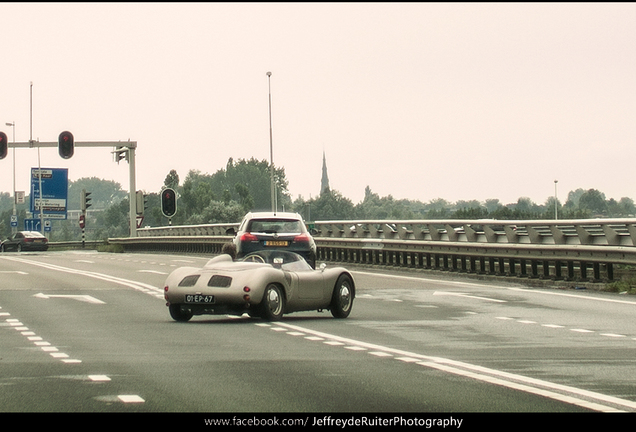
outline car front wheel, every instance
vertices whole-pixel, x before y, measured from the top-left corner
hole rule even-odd
[[[269,284],[265,290],[262,302],[261,303],[261,314],[262,318],[271,321],[279,320],[283,316],[285,300],[281,287],[275,284]]]
[[[354,286],[353,281],[350,276],[343,274],[338,279],[333,294],[330,308],[332,315],[336,318],[347,318],[351,312],[354,296]]]

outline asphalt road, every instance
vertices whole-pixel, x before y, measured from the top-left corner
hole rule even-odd
[[[0,254],[0,413],[369,413],[485,413],[636,412],[636,326],[633,319],[636,299],[625,296],[574,290],[531,289],[502,280],[488,282],[432,276],[425,273],[354,269],[358,291],[351,316],[343,321],[332,318],[330,312],[293,313],[274,323],[243,317],[203,316],[186,323],[175,323],[169,316],[161,290],[167,273],[181,265],[203,265],[209,257],[150,254],[116,254],[71,251],[63,252]]]

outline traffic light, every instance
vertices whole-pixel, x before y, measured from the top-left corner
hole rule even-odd
[[[90,201],[92,199],[88,196],[90,196],[91,192],[87,192],[84,188],[81,194],[81,208],[82,212],[86,212],[86,211],[91,205]]]
[[[58,151],[60,156],[64,159],[69,159],[73,156],[74,152],[74,138],[72,132],[65,131],[59,134],[58,141]]]
[[[136,213],[141,216],[144,214],[145,210],[147,207],[147,195],[142,192],[144,191],[136,191]]]
[[[118,163],[119,163],[119,161],[125,158],[127,162],[128,160],[128,149],[123,147],[118,147],[112,152],[114,156],[114,160]]]
[[[8,141],[7,136],[4,132],[0,132],[0,159],[4,159],[7,155],[8,151]]]
[[[176,194],[174,190],[170,188],[162,189],[161,195],[161,199],[162,213],[167,217],[171,217],[175,214],[177,209],[176,198]]]

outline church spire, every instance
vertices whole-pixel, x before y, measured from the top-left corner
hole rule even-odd
[[[323,152],[323,161],[322,172],[321,187],[320,192],[321,194],[330,189],[329,185],[329,181],[327,173],[326,158],[324,151]]]

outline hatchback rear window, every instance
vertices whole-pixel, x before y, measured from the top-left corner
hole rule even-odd
[[[302,232],[302,223],[298,220],[287,220],[275,219],[271,220],[261,219],[256,220],[252,220],[248,228],[247,232],[270,233],[298,233]]]

